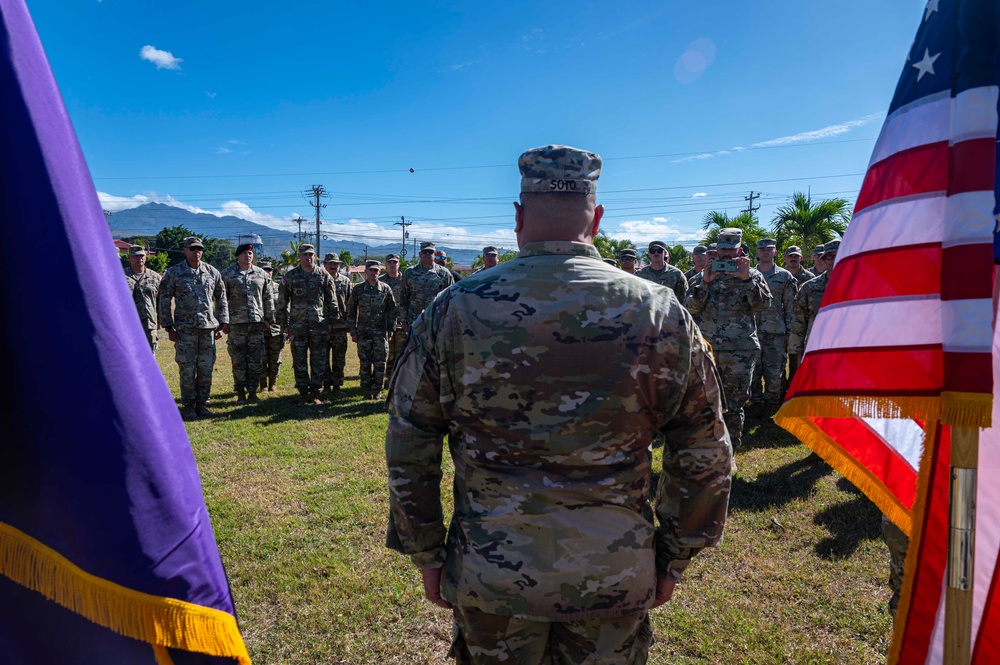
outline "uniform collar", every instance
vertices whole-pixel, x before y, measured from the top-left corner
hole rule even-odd
[[[593,244],[567,241],[542,241],[529,243],[519,249],[518,258],[549,255],[564,255],[583,256],[601,260],[601,255]]]

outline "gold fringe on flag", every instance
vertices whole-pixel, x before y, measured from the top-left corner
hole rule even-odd
[[[236,659],[240,665],[250,665],[251,661],[234,617],[226,612],[182,601],[138,592],[87,573],[57,552],[10,525],[0,523],[0,573],[21,585],[36,592],[95,623],[124,636],[153,644],[158,662],[164,662],[161,656],[169,657],[165,647]]]
[[[936,421],[949,426],[986,428],[991,425],[993,394],[957,392],[944,392],[939,396],[892,396],[880,397],[858,396],[847,397],[833,396],[810,396],[793,398],[782,406],[777,417],[786,418],[909,418],[926,422]]]

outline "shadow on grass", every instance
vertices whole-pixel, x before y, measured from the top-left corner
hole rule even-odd
[[[794,461],[779,468],[762,474],[752,481],[747,480],[740,476],[734,476],[730,500],[730,510],[763,511],[786,504],[797,499],[808,498],[812,493],[814,485],[823,477],[832,473],[834,469],[816,455],[810,455],[800,460]]]
[[[330,418],[362,417],[385,412],[385,400],[363,400],[360,387],[343,389],[336,397],[331,398],[324,396],[322,404],[302,404],[299,394],[262,397],[258,404],[239,405],[226,412],[217,411],[214,418],[235,419],[250,417],[260,418],[269,423],[278,423],[293,420],[314,420]],[[232,401],[222,399],[216,406],[220,407],[232,405]]]
[[[835,560],[851,556],[858,548],[863,541],[881,539],[881,513],[871,501],[861,494],[849,500],[827,507],[815,516],[814,523],[824,527],[830,531],[831,535],[817,543],[815,548],[817,555],[824,559]]]
[[[752,448],[767,448],[771,449],[801,446],[801,442],[787,431],[775,424],[771,418],[762,419],[748,418],[745,423],[743,441],[745,447]]]

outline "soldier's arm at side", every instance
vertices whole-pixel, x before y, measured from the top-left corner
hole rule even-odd
[[[324,279],[324,313],[328,326],[339,320],[341,317],[338,300],[336,296],[336,289],[335,282],[332,276],[329,276]]]
[[[275,305],[271,285],[272,280],[269,276],[265,281],[262,292],[263,306],[263,313],[265,322],[270,322],[275,321],[276,312],[275,311]]]
[[[175,285],[172,273],[168,270],[164,275],[160,282],[160,286],[157,301],[158,317],[161,328],[172,328],[174,325],[171,307],[171,302],[173,298]]]
[[[350,334],[352,338],[356,338],[358,333],[357,324],[358,300],[358,291],[363,282],[352,287],[347,303],[346,310],[346,318]]]
[[[448,428],[439,401],[440,370],[434,352],[430,333],[424,316],[413,328],[413,332],[396,366],[389,404],[389,423],[386,438],[386,457],[389,480],[390,521],[387,542],[394,543],[421,569],[439,568],[444,564],[446,556],[445,543],[446,531],[441,503],[441,490],[443,441]]]
[[[762,312],[770,306],[772,298],[771,294],[763,275],[758,272],[752,275],[750,279],[746,284],[746,297],[752,312]]]
[[[288,308],[289,300],[286,285],[286,280],[282,279],[279,283],[279,294],[277,302],[277,315],[276,322],[284,329],[286,329],[288,325]]]
[[[794,301],[792,325],[790,331],[788,350],[789,355],[801,355],[804,351],[804,345],[808,316],[808,297],[805,289],[800,289],[797,294]]]
[[[662,429],[665,439],[661,482],[657,492],[656,512],[659,525],[656,531],[656,565],[658,574],[668,574],[671,561],[690,559],[703,548],[714,546],[722,540],[731,485],[732,450],[724,422],[720,382],[710,352],[693,323],[688,321],[693,339],[686,385],[679,386],[684,392],[676,413]]]
[[[400,292],[400,301],[399,305],[400,309],[399,316],[404,329],[408,332],[411,322],[409,315],[409,304],[412,296],[411,289],[411,284],[404,273],[402,280]]]
[[[216,271],[216,281],[213,294],[216,304],[217,319],[221,325],[228,325],[229,321],[228,298],[225,284],[220,273]]]
[[[794,318],[794,307],[795,299],[798,289],[798,282],[793,277],[785,287],[782,296],[782,309],[785,321],[785,326],[786,334],[790,333]]]
[[[678,280],[673,289],[678,301],[683,305],[687,296],[688,284],[686,276],[681,272]]]
[[[390,289],[387,293],[386,322],[386,335],[390,337],[395,329],[398,318],[399,311],[394,297]]]

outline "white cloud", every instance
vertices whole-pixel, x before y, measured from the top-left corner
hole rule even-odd
[[[205,91],[205,95],[211,99],[212,99],[216,98],[217,94],[218,93],[213,92]]]
[[[150,45],[144,45],[139,54],[141,59],[151,62],[159,69],[164,69],[179,70],[182,59],[174,56],[171,52],[158,49]]]
[[[216,154],[228,154],[233,152],[232,149],[225,147],[220,147],[216,149]]]
[[[687,230],[681,229],[664,217],[655,217],[650,220],[630,220],[621,222],[616,229],[607,229],[608,236],[616,240],[628,239],[633,241],[637,246],[642,247],[652,240],[659,240],[672,244],[694,245],[699,241],[704,233],[700,230]]]
[[[702,198],[707,196],[707,192],[698,192],[694,194],[693,193],[692,198]]]

